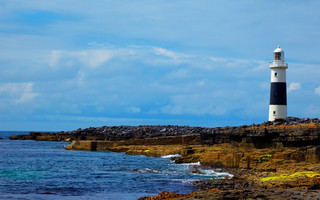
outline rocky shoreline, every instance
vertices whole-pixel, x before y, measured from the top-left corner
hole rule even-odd
[[[190,194],[176,194],[168,192],[164,192],[155,197],[144,197],[140,199],[320,199],[320,120],[307,118],[303,119],[290,117],[284,120],[259,124],[253,124],[248,126],[207,128],[183,126],[122,126],[102,127],[83,129],[68,132],[48,133],[40,133],[32,132],[28,135],[13,136],[9,139],[27,139],[53,141],[73,141],[67,148],[73,150],[102,150],[152,156],[157,156],[173,154],[180,154],[181,156],[172,159],[177,163],[200,162],[202,166],[224,169],[234,175],[233,179],[211,180],[204,182],[198,182],[194,185],[201,190]]]

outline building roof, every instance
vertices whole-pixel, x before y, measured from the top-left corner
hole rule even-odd
[[[279,52],[284,52],[280,47],[279,45],[278,48],[277,47],[274,51],[274,53]]]

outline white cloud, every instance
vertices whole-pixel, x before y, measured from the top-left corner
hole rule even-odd
[[[295,90],[301,89],[301,83],[297,82],[294,82],[290,83],[288,90],[288,93]]]
[[[17,104],[27,102],[33,100],[36,96],[40,95],[36,93],[22,93],[19,99],[18,99],[14,102],[17,103]]]
[[[238,69],[243,68],[247,68],[251,65],[256,63],[255,62],[251,60],[241,59],[232,59],[228,60],[228,61],[225,66],[229,68],[236,68]]]
[[[83,51],[74,53],[75,58],[76,57],[84,63],[93,68],[98,67],[102,64],[108,61],[114,56],[114,52],[109,50],[90,50],[88,51]]]
[[[259,72],[268,70],[269,69],[268,65],[269,67],[269,63],[265,61],[257,60],[254,61],[257,66],[252,69],[252,72]]]
[[[96,68],[107,62],[112,59],[115,55],[119,53],[118,51],[106,50],[93,50],[73,51],[65,51],[55,50],[51,52],[51,56],[49,60],[49,64],[52,68],[58,65],[62,62],[65,64],[73,65],[77,62],[79,62],[91,68]]]
[[[320,95],[320,86],[316,88],[315,87],[315,91],[314,89],[315,94]]]
[[[215,62],[225,62],[228,60],[224,58],[213,57],[209,57],[209,59]]]
[[[33,83],[29,82],[25,83],[9,83],[1,84],[0,87],[0,94],[3,95],[4,95],[10,98],[13,98],[15,103],[17,104],[27,102],[33,100],[36,96],[40,95],[38,93],[34,93],[33,90]]]
[[[160,55],[168,57],[176,60],[179,59],[186,57],[187,57],[186,55],[172,51],[162,48],[156,47],[155,48],[154,46],[153,51],[156,55]]]
[[[28,92],[32,91],[33,83],[5,83],[0,85],[0,94],[5,93],[10,93],[12,94],[24,92]]]
[[[50,58],[48,62],[49,66],[54,67],[56,66],[62,57],[63,55],[62,51],[59,51],[55,50],[51,52]]]

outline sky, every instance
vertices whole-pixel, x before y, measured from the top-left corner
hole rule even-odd
[[[268,120],[268,115],[270,84],[270,64],[273,52],[279,44],[285,52],[285,61],[290,66],[287,70],[288,116],[316,118],[320,118],[320,1],[316,0],[244,0],[240,1],[236,0],[117,0],[54,0],[50,1],[28,0],[9,0],[0,2],[0,131],[64,131],[97,126],[132,125],[181,125],[214,127],[261,123]]]

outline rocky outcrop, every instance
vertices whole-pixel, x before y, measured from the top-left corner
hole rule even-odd
[[[200,134],[202,132],[209,131],[210,128],[193,127],[185,126],[173,126],[167,125],[169,126],[114,126],[92,127],[84,129],[78,129],[73,131],[53,133],[41,132],[32,132],[28,135],[16,135],[9,138],[15,140],[19,139],[22,140],[27,139],[38,140],[53,141],[76,140],[95,140],[114,141],[118,141],[134,139],[156,138],[163,137],[169,137]]]
[[[28,135],[11,136],[10,139],[27,139],[53,141],[84,140],[122,141],[125,140],[136,140],[140,142],[146,142],[152,138],[175,137],[190,135],[199,135],[201,143],[204,145],[208,145],[228,143],[241,143],[253,144],[256,148],[277,147],[300,147],[320,144],[320,120],[306,118],[302,119],[298,118],[289,117],[283,120],[272,122],[265,122],[261,124],[256,124],[233,127],[218,127],[212,128],[200,127],[178,126],[114,126],[92,127],[84,129],[78,129],[73,131],[53,133],[41,132],[32,132]],[[161,142],[161,140],[156,140],[157,142]]]
[[[168,146],[173,145],[189,145],[191,144],[198,145],[200,144],[199,135],[184,135],[180,136],[174,136],[164,137],[154,138],[134,139],[117,141],[113,141],[91,140],[73,140],[71,144],[66,148],[69,150],[78,150],[99,151],[109,150],[113,151],[116,147],[121,146],[157,146],[164,145]]]
[[[29,135],[16,135],[9,137],[9,139],[14,140],[29,140],[46,141],[66,141],[79,139],[79,137],[73,137],[67,134],[62,134],[51,132],[30,132]]]
[[[84,139],[89,140],[87,139],[103,140],[114,141],[134,139],[151,138],[188,135],[199,134],[206,131],[210,131],[210,128],[193,127],[185,126],[174,126],[169,125],[165,126],[111,126],[95,127],[97,128],[92,127],[85,129],[78,129],[74,131],[64,132],[59,132],[58,135],[68,135],[71,137],[79,137],[84,140]]]
[[[272,147],[276,145],[282,145],[285,147],[299,147],[311,145],[315,145],[320,144],[320,128],[316,127],[311,129],[307,127],[296,128],[288,126],[288,128],[268,128],[259,129],[259,127],[254,127],[250,128],[246,127],[235,127],[227,129],[219,129],[208,132],[201,133],[201,138],[202,144],[206,144],[211,145],[216,144],[238,142],[243,142],[250,143],[254,144],[256,148],[261,148]]]

